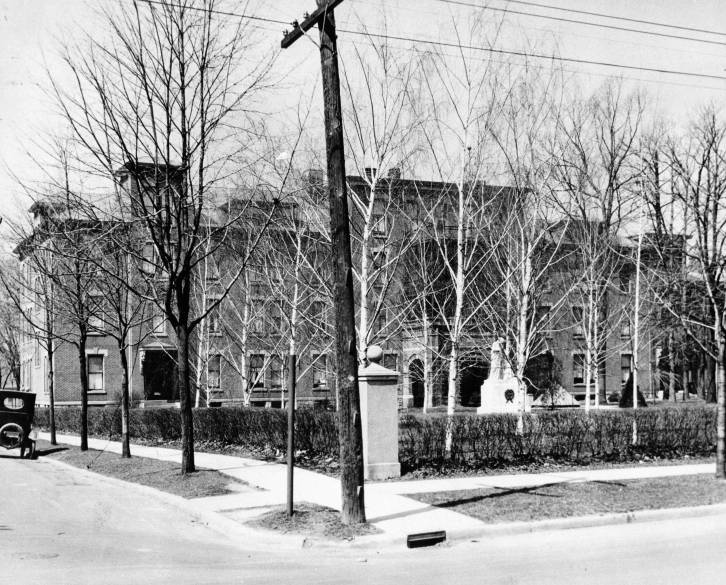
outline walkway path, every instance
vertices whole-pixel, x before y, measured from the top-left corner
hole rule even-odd
[[[486,534],[491,527],[478,520],[450,510],[430,506],[407,497],[403,494],[495,488],[529,487],[560,482],[611,481],[713,473],[713,464],[625,467],[602,469],[585,469],[567,472],[479,476],[428,480],[379,482],[366,484],[365,498],[367,519],[382,531],[382,536],[365,538],[372,543],[381,540],[400,540],[404,543],[406,535],[437,530],[446,530],[449,538],[463,539]],[[212,513],[219,513],[238,521],[254,516],[271,507],[286,504],[286,465],[241,457],[195,452],[195,460],[197,467],[213,469],[262,490],[258,492],[238,493],[195,499],[194,504],[197,509]],[[339,510],[341,503],[339,479],[302,469],[295,468],[295,502],[307,501]],[[132,445],[132,455],[176,462],[181,462],[180,450],[136,445]],[[95,439],[89,439],[89,448],[120,453],[121,446],[119,442]],[[80,444],[78,436],[58,435],[58,442],[74,445]],[[48,439],[48,433],[41,433],[41,438]]]

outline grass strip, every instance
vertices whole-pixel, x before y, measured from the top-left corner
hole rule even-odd
[[[620,481],[574,482],[560,482],[530,487],[468,490],[414,494],[407,497],[438,507],[449,509],[478,519],[487,523],[499,523],[521,521],[530,521],[657,509],[697,506],[726,502],[726,483],[709,475],[686,476]]]
[[[193,473],[181,475],[179,463],[134,456],[129,459],[124,459],[118,454],[110,452],[94,450],[81,451],[77,446],[51,446],[48,442],[38,441],[38,455],[42,458],[50,458],[106,476],[150,487],[189,499],[245,491],[255,491],[251,487],[214,470],[200,469]]]

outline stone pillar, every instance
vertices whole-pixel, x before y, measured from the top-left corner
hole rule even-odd
[[[400,477],[400,464],[398,460],[398,398],[397,393],[398,373],[379,365],[383,353],[380,347],[370,346],[366,352],[370,365],[359,368],[359,386],[363,442],[364,476],[366,480],[377,480],[395,477]]]

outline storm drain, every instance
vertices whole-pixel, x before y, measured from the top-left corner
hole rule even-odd
[[[422,533],[407,535],[407,548],[416,548],[432,546],[446,541],[446,531],[434,531]]]

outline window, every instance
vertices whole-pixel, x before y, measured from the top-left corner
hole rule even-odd
[[[319,388],[327,386],[327,354],[313,354],[312,358],[313,360],[312,368],[313,372],[313,388]]]
[[[387,307],[381,307],[379,312],[377,316],[377,320],[376,325],[377,329],[376,333],[381,334],[386,328],[389,322],[388,315],[388,311]]]
[[[318,325],[323,325],[325,320],[325,304],[321,301],[313,301],[311,305],[311,312],[310,310],[311,319]]]
[[[87,308],[88,312],[88,326],[91,331],[96,333],[104,331],[104,313],[103,308],[104,300],[102,295],[98,294],[92,294],[88,296],[88,304]]]
[[[282,310],[280,305],[276,302],[270,304],[267,316],[269,320],[270,328],[270,332],[277,333],[281,332],[282,326]]]
[[[551,324],[550,307],[545,305],[536,306],[534,322],[533,326],[534,330],[542,334],[547,337],[551,336],[551,331],[550,326]]]
[[[220,388],[221,384],[221,355],[217,354],[210,357],[207,366],[207,384],[209,388]]]
[[[147,274],[154,274],[156,270],[155,253],[155,248],[153,242],[146,242],[142,249],[142,254],[141,271]]]
[[[36,337],[34,341],[34,366],[39,368],[40,364],[40,343],[38,338]]]
[[[263,372],[264,364],[264,355],[260,354],[252,354],[250,356],[248,378],[249,388],[264,387],[264,382]]]
[[[392,370],[397,371],[398,367],[398,355],[395,353],[384,353],[383,360],[383,366],[388,369]]]
[[[22,398],[18,397],[6,397],[3,402],[4,407],[10,410],[21,410],[24,408],[25,404]]]
[[[385,236],[387,233],[387,223],[385,215],[378,213],[373,213],[371,216],[371,233],[376,236]]]
[[[630,321],[626,318],[624,318],[620,325],[620,334],[621,338],[628,339],[631,337],[631,326]]]
[[[574,324],[573,335],[576,337],[584,337],[584,327],[583,323],[584,319],[584,307],[580,306],[574,306],[571,308]]]
[[[164,313],[159,307],[155,307],[153,317],[152,315],[151,330],[152,334],[156,336],[167,336],[166,323],[166,318]]]
[[[626,271],[622,271],[619,276],[620,282],[620,287],[622,292],[627,293],[632,293],[632,283],[631,274]]]
[[[264,310],[264,302],[258,300],[251,301],[250,310],[251,315],[249,328],[251,333],[260,335],[264,333],[264,321],[265,317]]]
[[[208,330],[210,335],[221,335],[221,329],[220,314],[219,303],[210,310],[211,306],[219,300],[215,298],[212,298],[207,300],[207,310],[209,310],[207,318],[208,326]]]
[[[621,386],[624,388],[630,376],[632,369],[632,354],[621,354],[621,367],[620,365],[621,373]]]
[[[270,361],[270,386],[273,388],[282,388],[283,372],[283,359],[279,356],[273,356]]]
[[[89,392],[104,392],[104,356],[102,355],[92,354],[87,356],[87,367],[88,389]]]
[[[34,280],[33,290],[34,288],[34,307],[37,312],[42,311],[42,303],[41,299],[42,299],[40,283],[40,279],[36,277]]]
[[[572,367],[573,371],[573,385],[581,385],[585,384],[586,372],[586,355],[582,353],[573,354],[573,363]],[[593,382],[592,377],[590,382]]]

